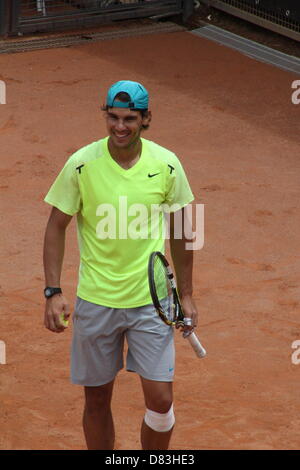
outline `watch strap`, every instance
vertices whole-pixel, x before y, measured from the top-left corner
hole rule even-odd
[[[58,287],[51,287],[47,286],[44,290],[44,294],[46,298],[49,298],[56,294],[58,294],[62,293],[62,289]]]

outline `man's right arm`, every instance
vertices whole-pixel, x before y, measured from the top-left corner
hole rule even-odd
[[[44,248],[43,255],[45,278],[45,286],[54,287],[60,287],[60,281],[64,255],[65,245],[65,237],[66,229],[72,218],[72,216],[66,214],[53,206],[47,225],[44,240]],[[64,330],[64,328],[60,321],[60,315],[63,314],[66,321],[70,315],[69,306],[67,301],[63,294],[55,294],[55,295],[46,300],[44,323],[49,330],[56,332],[60,332]]]

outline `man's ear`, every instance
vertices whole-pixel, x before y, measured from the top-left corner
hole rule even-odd
[[[147,127],[150,123],[152,119],[152,114],[150,110],[148,110],[148,111],[143,118],[143,125],[147,125]]]

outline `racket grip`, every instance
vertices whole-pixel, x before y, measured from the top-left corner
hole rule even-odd
[[[199,358],[202,358],[206,356],[206,351],[202,345],[201,344],[197,336],[193,331],[191,334],[184,336],[185,339],[186,337],[189,341],[196,354]]]

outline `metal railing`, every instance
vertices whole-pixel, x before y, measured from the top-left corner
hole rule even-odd
[[[281,2],[282,6],[279,7],[280,3],[279,1],[275,2],[270,0],[202,0],[203,3],[249,21],[278,33],[282,34],[298,41],[300,41],[300,9],[299,2],[294,0],[283,1]]]
[[[44,32],[91,26],[116,20],[149,17],[157,15],[163,15],[183,14],[186,4],[194,3],[189,0],[95,0],[11,0],[7,2],[4,0],[0,0],[0,34],[4,34],[4,31],[8,29],[10,34],[40,32]],[[5,13],[5,9],[9,11],[9,27]],[[1,9],[2,4],[3,13]]]

